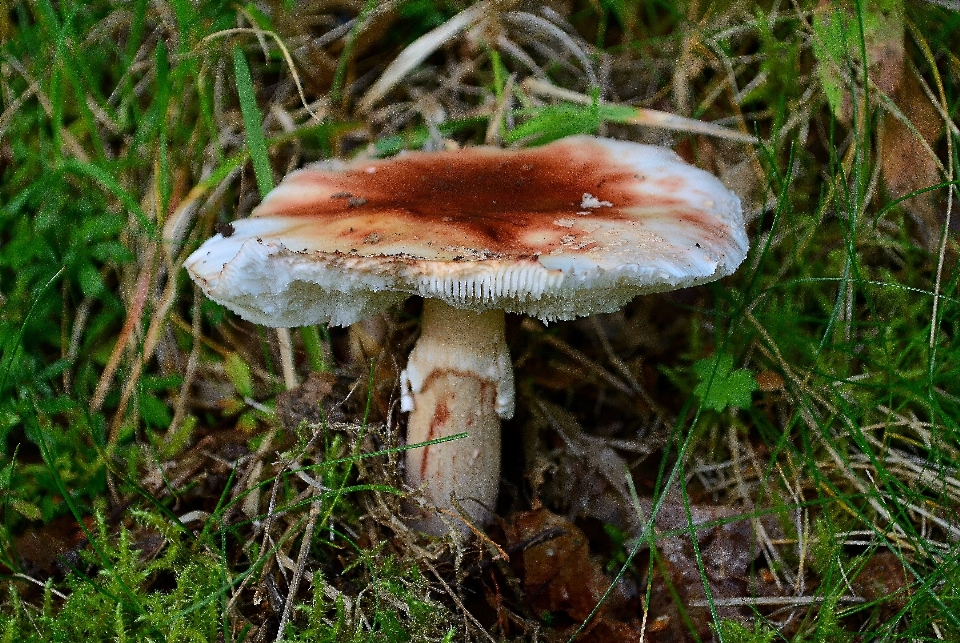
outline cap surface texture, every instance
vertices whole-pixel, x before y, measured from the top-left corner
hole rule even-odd
[[[528,314],[549,322],[616,310],[638,294],[678,289],[731,275],[746,255],[748,244],[739,198],[711,174],[687,164],[667,148],[579,135],[536,148],[512,150],[481,146],[442,152],[409,152],[390,159],[319,163],[291,173],[246,219],[233,222],[230,236],[215,235],[190,256],[185,265],[206,294],[252,322],[283,327],[323,323],[346,326],[415,294],[441,300],[454,307],[478,311],[495,309]]]

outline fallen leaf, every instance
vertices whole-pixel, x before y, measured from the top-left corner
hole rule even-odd
[[[864,564],[857,575],[851,580],[851,587],[856,594],[869,602],[877,602],[881,604],[881,611],[886,614],[885,618],[889,619],[906,605],[909,597],[908,580],[904,568],[904,564],[895,553],[889,550],[881,550],[871,555]]]
[[[654,545],[656,549],[649,614],[650,622],[656,624],[656,634],[647,640],[659,642],[713,640],[712,619],[704,586],[705,579],[713,600],[734,599],[758,595],[769,596],[782,595],[770,579],[755,578],[751,571],[752,562],[761,554],[751,519],[742,516],[742,511],[732,507],[699,504],[690,506],[690,519],[680,497],[670,497],[662,504],[655,520],[657,534],[676,534],[657,536]],[[747,622],[755,613],[748,607],[720,605],[716,609],[721,618]],[[701,573],[689,532],[689,522],[693,522],[703,568]],[[774,520],[764,523],[768,533],[780,531]],[[652,503],[647,499],[641,503],[646,511],[652,510]],[[704,528],[706,523],[721,523]]]
[[[854,102],[851,89],[858,94],[858,101],[863,88],[863,62],[865,53],[868,66],[867,73],[875,86],[889,96],[896,92],[903,74],[905,26],[903,0],[878,0],[860,5],[860,13],[855,15],[851,5],[838,5],[827,0],[821,0],[813,19],[813,50],[818,63],[817,72],[829,104],[836,118],[847,125],[851,122]]]
[[[942,134],[943,124],[934,107],[924,93],[919,83],[912,73],[905,71],[899,92],[893,97],[899,110],[909,120],[916,132],[889,111],[884,117],[883,126],[880,130],[881,166],[883,179],[890,197],[897,199],[941,182],[941,178],[936,159],[931,155],[924,143],[931,144]],[[944,219],[945,210],[939,203],[943,190],[924,192],[908,199],[901,204],[915,223],[922,243],[933,252],[938,246]]]
[[[782,376],[777,372],[770,370],[765,370],[756,374],[755,378],[760,391],[767,392],[772,392],[781,390],[785,387],[785,382]]]
[[[591,555],[587,538],[583,531],[565,518],[542,509],[513,515],[504,530],[508,548],[535,538],[539,534],[553,529],[560,535],[528,547],[510,558],[522,585],[524,599],[529,612],[559,621],[556,626],[563,640],[573,633],[601,601],[612,580]],[[627,580],[621,580],[600,607],[597,613],[578,638],[578,642],[640,641],[640,622],[637,616],[638,601],[635,588]]]
[[[38,528],[30,528],[14,540],[14,547],[19,557],[19,561],[24,571],[29,575],[45,580],[52,575],[69,570],[60,560],[61,556],[66,555],[85,539],[84,532],[72,516],[62,516]],[[92,525],[92,519],[87,519],[88,527]]]

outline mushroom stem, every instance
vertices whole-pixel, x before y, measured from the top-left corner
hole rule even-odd
[[[407,444],[414,444],[466,432],[468,437],[406,451],[406,481],[412,487],[422,489],[426,503],[440,510],[448,509],[456,513],[452,498],[480,525],[490,522],[498,493],[500,466],[500,418],[512,418],[514,407],[514,386],[512,366],[504,335],[504,313],[500,310],[477,312],[456,309],[438,300],[428,299],[424,302],[421,336],[410,354],[407,367],[401,375],[403,394],[401,409],[408,412]],[[412,527],[441,536],[449,530],[438,512],[422,511]],[[470,529],[462,522],[458,528],[466,534]]]

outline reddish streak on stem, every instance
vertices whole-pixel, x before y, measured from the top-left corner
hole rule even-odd
[[[451,414],[446,400],[439,402],[435,408],[433,416],[431,419],[427,440],[432,440],[444,435],[443,427],[450,418]],[[431,446],[426,447],[421,461],[420,474],[420,479],[425,480],[428,461]]]

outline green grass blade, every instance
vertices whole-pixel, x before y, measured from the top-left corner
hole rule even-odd
[[[2,391],[6,382],[10,369],[15,360],[23,340],[27,326],[35,311],[38,303],[42,298],[53,286],[65,272],[66,267],[61,267],[59,271],[50,278],[35,294],[33,298],[33,302],[14,340],[2,346],[3,350],[2,360],[0,360],[0,391]]]
[[[149,219],[135,198],[126,190],[120,184],[108,171],[95,164],[67,158],[59,167],[64,171],[91,179],[117,198],[126,209],[134,214],[145,231],[152,235],[156,228],[155,223]]]
[[[330,368],[327,364],[324,356],[323,345],[318,328],[315,326],[307,326],[300,329],[301,336],[307,357],[313,371],[318,372],[329,372]]]
[[[264,197],[274,186],[267,148],[262,128],[262,116],[256,101],[256,95],[249,67],[240,47],[235,45],[233,51],[234,66],[236,77],[237,89],[247,136],[247,148],[250,154],[261,196]]]

